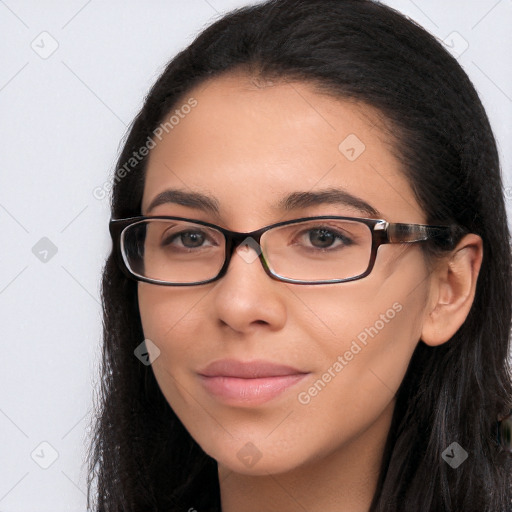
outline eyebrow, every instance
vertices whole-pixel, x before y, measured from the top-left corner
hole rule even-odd
[[[347,206],[352,208],[367,216],[381,216],[380,212],[368,203],[360,198],[353,195],[342,189],[331,188],[318,191],[298,192],[293,192],[279,201],[277,208],[284,211],[293,211],[297,209],[324,204],[330,204]]]
[[[360,198],[353,195],[342,189],[334,188],[330,188],[318,191],[297,191],[289,194],[281,199],[274,205],[274,209],[286,212],[294,211],[304,208],[325,204],[329,204],[347,206],[367,216],[374,217],[382,217],[381,213],[368,203]],[[173,203],[211,213],[218,215],[220,214],[220,209],[218,200],[213,197],[202,193],[194,192],[190,192],[178,189],[167,189],[156,196],[151,202],[146,213],[163,204]]]

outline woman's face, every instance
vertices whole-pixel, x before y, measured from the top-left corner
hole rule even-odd
[[[405,245],[381,245],[372,274],[363,279],[339,284],[299,285],[276,281],[268,276],[250,248],[244,247],[235,252],[226,275],[216,282],[198,286],[168,287],[139,282],[138,292],[141,318],[145,336],[161,351],[151,365],[162,392],[180,420],[206,453],[230,470],[248,474],[280,473],[339,454],[361,457],[365,450],[379,450],[384,443],[394,406],[394,398],[421,335],[429,293],[429,276],[419,244]],[[396,160],[374,109],[318,94],[310,85],[300,83],[256,84],[242,74],[217,78],[193,90],[181,104],[171,127],[160,131],[149,156],[142,208],[143,215],[172,215],[207,221],[235,231],[247,232],[284,220],[321,215],[369,217],[370,213],[341,202],[325,202],[288,210],[277,209],[278,203],[289,195],[337,188],[364,201],[379,213],[373,216],[390,222],[421,223],[427,222]],[[206,194],[218,204],[218,213],[170,202],[148,209],[155,196],[168,189]],[[210,378],[202,375],[209,364],[225,360],[229,362],[265,362],[293,368],[286,370],[275,368],[266,374],[242,374],[239,367],[221,364]],[[349,452],[366,435],[366,442]]]

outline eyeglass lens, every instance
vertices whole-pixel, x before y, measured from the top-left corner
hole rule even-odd
[[[270,269],[279,276],[296,280],[315,281],[352,278],[364,273],[368,266],[371,254],[372,236],[370,228],[361,222],[335,219],[316,219],[275,227],[263,234],[260,241],[261,251]],[[218,274],[225,261],[226,244],[224,235],[216,229],[186,221],[157,219],[149,219],[130,225],[122,232],[122,245],[124,258],[131,271],[140,276],[169,283],[192,283],[212,279]]]

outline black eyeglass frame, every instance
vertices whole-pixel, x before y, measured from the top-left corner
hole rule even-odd
[[[415,243],[430,240],[436,240],[439,246],[444,249],[449,249],[453,248],[458,239],[458,235],[466,231],[458,226],[449,226],[397,223],[390,223],[382,219],[336,216],[326,216],[304,217],[272,224],[251,232],[238,232],[229,230],[208,222],[176,216],[138,216],[121,219],[110,219],[109,224],[109,230],[114,246],[115,255],[121,269],[126,276],[135,280],[165,286],[194,286],[211,283],[226,275],[234,250],[248,238],[254,239],[260,249],[258,253],[258,257],[265,271],[272,279],[293,284],[305,284],[309,285],[324,284],[332,284],[359,280],[369,275],[374,267],[378,249],[381,245],[397,243]],[[329,280],[314,281],[296,280],[280,276],[271,270],[266,261],[260,246],[261,236],[266,232],[277,227],[306,221],[327,219],[344,220],[362,223],[369,227],[372,237],[372,244],[369,264],[364,272],[354,277]],[[128,226],[152,219],[159,220],[179,220],[212,228],[223,234],[225,241],[225,261],[217,275],[211,279],[189,283],[174,283],[152,279],[132,272],[125,258],[122,243],[122,234]]]

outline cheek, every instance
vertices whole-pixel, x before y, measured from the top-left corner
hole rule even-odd
[[[203,299],[207,292],[187,289],[171,289],[139,282],[138,295],[139,308],[142,326],[145,338],[151,340],[159,349],[158,357],[152,364],[153,370],[164,392],[177,386],[182,379],[185,371],[189,369],[191,361],[197,360],[197,354],[201,349],[200,345],[207,342],[205,330],[206,324],[205,317],[206,313]]]
[[[204,323],[204,315],[205,315],[203,299],[209,292],[190,288],[172,288],[144,283],[139,283],[138,290],[138,299],[141,321],[145,337],[161,343],[169,339],[181,339],[188,334],[192,335],[194,330]],[[174,336],[178,331],[181,336]]]
[[[305,304],[313,305],[310,309],[312,322],[302,323],[300,329],[307,329],[311,337],[316,340],[315,354],[310,353],[311,359],[320,362],[320,377],[312,386],[302,389],[302,403],[314,405],[315,414],[320,414],[335,403],[345,410],[362,410],[366,407],[384,407],[393,397],[402,381],[413,353],[420,339],[428,294],[429,281],[425,270],[417,265],[407,265],[406,260],[400,269],[387,273],[375,274],[366,280],[346,284],[343,288],[312,291],[301,296]]]
[[[205,342],[206,333],[201,331],[205,326],[205,315],[203,299],[207,292],[190,289],[180,289],[155,286],[144,283],[139,283],[138,298],[141,321],[145,338],[151,340],[158,348],[157,357],[152,359],[152,369],[158,384],[167,401],[184,424],[189,424],[191,414],[201,425],[204,420],[199,413],[195,418],[197,404],[189,389],[189,383],[191,367],[201,352],[200,344]]]
[[[338,293],[337,316],[334,311],[323,319],[330,329],[324,328],[325,337],[317,339],[316,350],[322,353],[322,361],[313,379],[297,390],[297,412],[296,419],[301,418],[297,423],[304,429],[301,435],[305,435],[308,429],[316,424],[320,444],[336,438],[340,444],[356,436],[371,425],[387,410],[393,406],[394,397],[403,379],[412,355],[420,337],[425,290],[418,287],[413,293],[407,284],[394,283],[394,286],[383,287],[377,293],[369,294],[355,288],[350,300]]]

